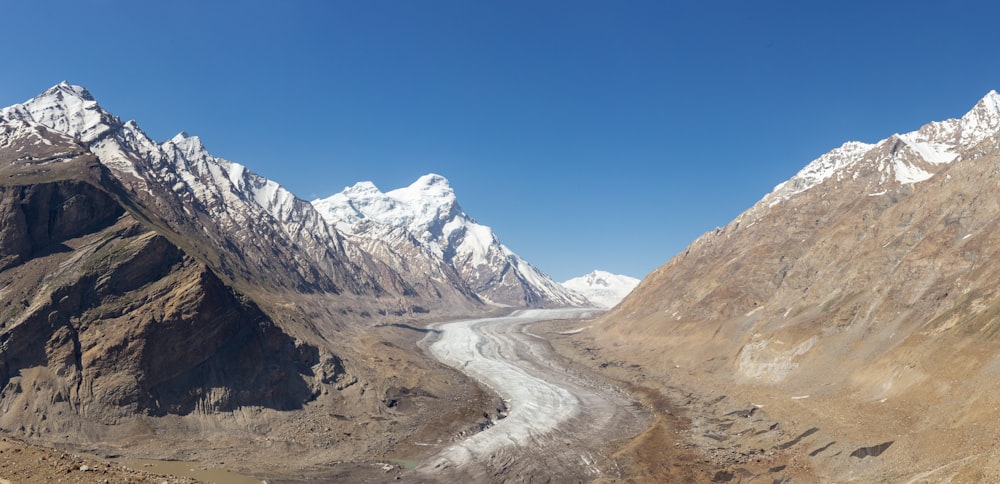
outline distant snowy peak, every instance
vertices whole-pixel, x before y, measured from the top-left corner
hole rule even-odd
[[[427,174],[406,187],[382,193],[372,182],[360,182],[332,196],[312,202],[322,216],[342,232],[361,237],[389,239],[402,236],[397,230],[402,228],[425,248],[428,254],[450,267],[483,299],[498,304],[521,305],[586,305],[586,299],[566,290],[502,244],[490,228],[477,222],[466,214],[459,205],[454,191],[446,178],[435,174]],[[409,242],[397,239],[398,246]]]
[[[610,308],[616,305],[623,299],[639,284],[640,280],[631,276],[613,274],[605,271],[596,270],[589,274],[565,281],[561,285],[584,296],[598,307],[605,308]]]
[[[383,193],[370,181],[359,182],[328,198],[314,201],[313,204],[328,221],[336,225],[339,230],[352,233],[362,230],[353,225],[364,220],[395,227],[404,227],[422,240],[429,241],[439,238],[443,235],[443,220],[454,219],[465,219],[470,220],[458,206],[454,192],[447,180],[440,175],[430,174],[422,177],[409,186]]]
[[[895,134],[874,144],[849,142],[817,158],[789,180],[778,185],[761,202],[770,207],[833,178],[840,180],[857,177],[865,170],[879,173],[878,184],[893,182],[904,185],[922,182],[932,177],[940,168],[961,158],[963,152],[971,149],[984,140],[1000,131],[1000,94],[991,90],[967,113],[960,118],[928,123],[916,131],[903,134]]]
[[[440,175],[430,174],[421,177],[409,186],[383,193],[370,181],[359,182],[330,197],[312,202],[323,217],[343,232],[355,234],[377,230],[379,226],[404,228],[424,243],[438,243],[447,239],[451,231],[445,234],[448,222],[456,222],[460,225],[474,222],[459,207],[453,190],[447,180]],[[458,227],[453,223],[447,228]]]
[[[994,90],[992,90],[983,98],[965,115],[959,121],[960,129],[958,143],[965,148],[971,148],[991,135],[1000,131],[1000,95]]]
[[[460,220],[475,223],[459,206],[453,189],[444,177],[434,174],[429,174],[421,177],[409,186],[385,193],[388,198],[397,202],[397,210],[389,214],[392,218],[387,221],[397,225],[405,225],[412,233],[427,241],[444,236],[444,222],[450,220]]]

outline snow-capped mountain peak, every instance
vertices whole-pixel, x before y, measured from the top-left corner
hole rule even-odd
[[[407,187],[383,193],[374,184],[362,182],[326,200],[312,204],[300,199],[276,182],[256,174],[239,164],[210,155],[199,137],[183,132],[164,142],[153,141],[133,122],[124,122],[101,108],[86,89],[64,82],[27,101],[0,110],[0,116],[12,130],[22,129],[17,123],[33,123],[76,140],[92,152],[131,193],[139,194],[150,210],[162,210],[164,218],[184,230],[197,226],[213,240],[205,246],[225,244],[234,258],[226,262],[229,268],[243,267],[246,274],[278,264],[283,272],[273,278],[279,285],[339,292],[380,293],[437,298],[461,305],[487,300],[497,304],[524,307],[586,305],[586,299],[560,286],[501,244],[489,227],[477,223],[463,212],[447,179],[435,173],[423,176]],[[277,244],[268,252],[261,241]],[[351,236],[347,242],[334,227]]]
[[[58,84],[47,90],[43,95],[47,95],[59,93],[66,93],[84,100],[96,102],[93,97],[87,89],[81,86],[69,84],[68,81],[64,80]]]
[[[185,131],[181,131],[176,135],[168,141],[178,144],[182,144],[193,137]],[[196,136],[192,138],[197,138]]]
[[[434,192],[438,194],[449,194],[454,197],[454,192],[450,185],[449,181],[444,177],[440,175],[431,173],[419,177],[416,181],[406,188],[399,189],[396,191],[415,191]]]
[[[443,235],[444,226],[443,222],[448,219],[456,219],[471,220],[458,206],[455,193],[446,178],[432,173],[421,177],[409,186],[391,191],[384,194],[389,198],[398,202],[397,209],[394,214],[398,221],[406,225],[411,232],[426,239],[438,238]]]
[[[959,120],[960,128],[960,136],[958,143],[967,148],[973,147],[984,139],[1000,130],[1000,95],[995,90],[991,90],[988,94],[981,99],[974,107]]]
[[[371,182],[359,183],[325,199],[312,202],[327,221],[343,232],[364,238],[389,241],[400,249],[412,243],[407,237],[412,237],[426,250],[428,255],[450,267],[483,299],[500,304],[523,305],[585,305],[587,300],[557,284],[502,244],[490,228],[477,222],[466,214],[459,205],[453,188],[445,177],[433,173],[421,177],[409,186],[383,193]],[[402,227],[403,233],[395,232]]]
[[[817,158],[789,180],[780,184],[761,201],[763,205],[773,206],[832,178],[839,180],[861,176],[862,172],[878,173],[875,185],[890,183],[905,185],[921,182],[930,178],[942,167],[962,158],[962,154],[987,138],[1000,132],[1000,94],[991,89],[973,108],[960,118],[928,123],[917,130],[902,134],[895,134],[874,144],[849,142]]]
[[[565,281],[562,285],[585,296],[589,301],[602,308],[612,308],[626,296],[640,283],[639,279],[624,275],[619,275],[600,270],[596,270],[586,275]]]
[[[118,124],[118,120],[102,109],[87,89],[64,81],[23,104],[11,106],[0,111],[0,116],[10,119],[24,119],[36,122],[57,131],[79,139],[84,142],[92,142],[111,130],[112,126]]]
[[[374,183],[370,181],[361,181],[350,187],[344,189],[345,192],[361,194],[369,194],[380,193],[380,191]]]
[[[383,193],[370,181],[359,182],[328,198],[314,201],[313,204],[340,230],[350,233],[358,232],[352,225],[362,220],[366,220],[393,227],[403,227],[422,240],[429,242],[443,235],[444,221],[455,218],[469,219],[458,206],[455,194],[447,179],[439,175],[429,174],[421,177],[409,186]]]
[[[204,160],[209,158],[213,158],[198,136],[191,136],[182,131],[162,145],[168,150],[171,146],[175,147],[187,160]]]

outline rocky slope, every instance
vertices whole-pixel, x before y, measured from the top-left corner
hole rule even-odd
[[[70,441],[101,433],[99,429],[138,416],[229,411],[246,404],[279,409],[299,408],[313,398],[323,380],[336,378],[338,363],[331,354],[321,363],[318,348],[297,343],[252,302],[225,285],[209,267],[139,221],[119,198],[124,190],[93,154],[75,140],[22,120],[5,123],[0,134],[0,253],[0,307],[4,313],[0,335],[0,404],[5,410],[0,425],[33,436],[73,435]]]
[[[595,270],[587,275],[570,279],[561,283],[565,287],[584,296],[598,308],[610,308],[616,305],[623,299],[639,284],[640,280],[629,276],[621,275],[599,270]]]
[[[327,220],[343,233],[351,234],[392,267],[408,270],[405,265],[415,264],[421,271],[457,278],[483,300],[497,305],[521,307],[587,306],[586,298],[560,285],[502,244],[492,230],[470,218],[459,206],[453,189],[445,178],[433,173],[422,177],[409,186],[383,193],[372,182],[361,182],[325,199],[317,200],[312,203]]]
[[[422,334],[413,323],[421,318],[482,312],[486,305],[456,277],[394,267],[326,223],[313,206],[237,164],[211,156],[196,137],[181,134],[161,144],[151,140],[131,121],[124,123],[101,108],[85,89],[63,83],[24,103],[0,110],[0,351],[0,431],[41,442],[99,452],[187,460],[225,460],[245,469],[273,468],[276,475],[297,475],[307,467],[314,476],[328,476],[332,469],[310,467],[335,461],[363,467],[416,434],[436,438],[475,428],[483,409],[498,405],[467,378],[444,370],[412,350]]]
[[[127,192],[127,198],[164,229],[178,234],[176,242],[212,261],[223,277],[250,290],[255,288],[357,295],[371,302],[370,312],[425,312],[428,306],[469,310],[481,304],[467,288],[433,280],[418,272],[403,273],[393,270],[357,246],[348,243],[324,221],[308,202],[299,199],[276,183],[259,176],[240,165],[212,156],[197,137],[182,133],[161,144],[149,139],[133,121],[123,122],[101,108],[86,89],[62,83],[23,103],[0,110],[0,117],[37,123],[79,141],[96,155]],[[354,299],[350,311],[364,302]]]
[[[628,351],[609,348],[607,355],[642,367],[643,377],[662,385],[677,384],[693,391],[711,391],[762,409],[761,413],[784,422],[769,431],[786,431],[787,449],[800,451],[799,465],[811,467],[825,480],[856,480],[921,478],[990,481],[998,479],[995,409],[1000,407],[1000,393],[995,386],[1000,348],[1000,294],[996,290],[1000,252],[1000,205],[996,195],[1000,182],[1000,96],[992,91],[962,118],[927,124],[918,131],[890,137],[875,144],[849,143],[822,156],[726,226],[706,234],[646,278],[600,325],[596,340],[628,345]]]

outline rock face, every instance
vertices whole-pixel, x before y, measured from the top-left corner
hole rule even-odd
[[[409,186],[383,193],[372,182],[361,182],[328,198],[312,202],[322,215],[341,232],[351,235],[390,266],[404,272],[411,271],[410,265],[416,266],[419,272],[438,274],[440,278],[456,279],[484,301],[504,306],[533,307],[587,306],[585,297],[560,285],[502,244],[489,227],[479,224],[463,211],[449,182],[439,175],[430,174],[422,177]]]
[[[360,459],[435,420],[386,408],[382,399],[392,388],[414,389],[399,398],[398,408],[419,409],[432,402],[443,415],[464,415],[455,402],[488,400],[486,395],[457,394],[474,387],[460,376],[450,375],[392,341],[412,343],[412,326],[386,324],[478,312],[487,307],[458,277],[411,266],[404,251],[387,258],[367,241],[341,235],[309,204],[240,165],[211,156],[197,137],[181,134],[161,144],[150,140],[133,121],[124,122],[103,110],[84,88],[63,83],[24,103],[0,109],[0,403],[0,429],[40,441],[70,445],[145,448],[152,455],[181,459],[218,451],[211,459],[238,454],[250,464],[274,453],[271,438],[324,451],[282,453],[284,464],[306,466],[335,459]]]
[[[42,127],[17,123],[20,134],[3,140],[6,146],[31,147],[35,141],[45,149],[0,150],[3,183],[0,187],[0,309],[3,315],[0,330],[0,403],[6,410],[0,420],[1,426],[37,435],[79,430],[81,423],[109,425],[129,416],[229,411],[246,404],[279,409],[299,408],[313,398],[323,379],[315,376],[321,365],[318,348],[297,343],[252,302],[225,285],[210,268],[137,220],[118,197],[115,178],[83,147]],[[76,415],[82,418],[61,418],[57,415]]]
[[[996,473],[996,451],[973,455],[971,448],[990,445],[975,435],[977,426],[995,427],[990,411],[1000,400],[994,384],[1000,331],[1000,294],[996,290],[1000,227],[1000,171],[1000,96],[992,91],[962,118],[929,124],[915,132],[892,136],[875,144],[849,143],[819,158],[731,223],[706,234],[646,278],[605,320],[604,336],[632,342],[632,358],[645,352],[659,356],[645,361],[667,374],[680,374],[671,368],[690,368],[695,380],[748,395],[767,409],[782,409],[795,419],[824,419],[835,440],[866,439],[896,442],[882,455],[854,474],[896,479],[916,470],[905,463],[919,455],[940,457],[919,467],[932,469],[950,460],[966,459],[952,471],[968,466]],[[811,455],[809,461],[835,475],[850,468],[851,461],[825,455]],[[790,407],[786,404],[792,396],[809,401]]]
[[[90,150],[119,182],[123,200],[165,231],[174,233],[173,241],[210,263],[224,279],[250,289],[289,290],[301,293],[330,293],[360,296],[369,300],[371,312],[405,312],[433,307],[468,311],[482,304],[465,287],[429,283],[422,273],[400,273],[343,239],[311,206],[274,182],[253,173],[241,165],[212,156],[197,137],[182,133],[163,143],[153,142],[133,121],[123,122],[101,108],[85,88],[62,83],[26,102],[0,110],[0,116],[12,122],[36,124],[66,136]]]
[[[0,381],[6,386],[1,401],[41,417],[47,413],[80,409],[82,416],[104,423],[115,423],[118,418],[135,415],[186,414],[196,410],[207,412],[230,411],[242,405],[258,405],[279,409],[300,408],[313,394],[306,376],[314,362],[315,348],[296,348],[293,340],[274,325],[259,308],[235,294],[202,265],[189,259],[162,237],[144,231],[129,220],[83,237],[84,244],[95,236],[113,236],[113,241],[78,261],[93,264],[93,270],[76,274],[58,271],[50,276],[56,279],[35,294],[26,308],[8,304],[9,314],[18,313],[4,334]],[[3,423],[43,427],[43,423],[19,412],[9,412],[3,416]],[[53,408],[48,402],[64,403]]]

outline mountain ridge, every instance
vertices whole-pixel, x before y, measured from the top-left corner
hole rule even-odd
[[[997,450],[983,436],[997,430],[992,415],[1000,396],[995,390],[995,356],[1000,350],[996,261],[1000,259],[1000,207],[996,197],[1000,156],[1000,111],[993,90],[961,118],[929,123],[914,132],[893,135],[873,144],[849,143],[820,157],[726,225],[704,234],[645,278],[630,295],[596,324],[592,341],[605,347],[598,357],[640,366],[646,384],[665,389],[678,388],[756,409],[758,418],[777,420],[776,426],[732,442],[752,446],[782,428],[773,451],[789,451],[824,482],[851,475],[853,479],[903,481],[956,463],[948,472],[974,480],[992,480],[999,474]],[[801,448],[787,438],[803,434]],[[864,449],[879,449],[875,458]]]
[[[310,451],[282,453],[283,464],[303,469],[332,461],[365,462],[413,433],[456,434],[475,426],[484,408],[496,408],[499,403],[460,373],[444,370],[414,349],[424,320],[479,315],[491,310],[455,276],[424,271],[424,267],[392,268],[355,237],[338,234],[307,202],[236,163],[212,156],[198,137],[181,133],[161,143],[150,139],[134,121],[124,121],[103,110],[85,89],[62,83],[21,104],[0,109],[0,345],[0,406],[11,410],[0,416],[0,430],[36,441],[76,449],[172,459],[239,460],[252,467],[274,458],[274,441]],[[431,416],[417,411],[433,407]]]
[[[427,212],[414,215],[407,229],[421,228],[412,240],[401,234],[392,240],[411,247],[389,247],[380,241],[362,240],[355,233],[346,238],[308,202],[302,200],[276,182],[257,175],[239,163],[212,156],[199,138],[182,131],[165,142],[154,142],[132,121],[123,122],[101,108],[87,89],[62,82],[26,102],[0,110],[0,117],[31,120],[78,138],[93,149],[103,163],[121,176],[131,191],[152,193],[158,186],[169,187],[165,195],[188,200],[187,212],[207,212],[225,233],[236,234],[235,247],[244,252],[255,252],[254,241],[263,237],[285,246],[303,248],[311,262],[304,268],[292,263],[283,270],[296,275],[293,281],[279,274],[277,284],[306,290],[310,285],[325,291],[365,294],[441,299],[442,304],[470,309],[481,303],[482,289],[473,287],[477,282],[442,269],[442,261],[425,258],[444,259],[443,249],[421,233],[428,228],[439,234],[443,217],[464,217],[472,224],[468,231],[492,237],[459,209],[448,181],[437,175],[420,178],[421,192],[439,189],[439,203],[423,203],[419,208]],[[520,296],[503,299],[502,304],[518,306],[585,305],[585,300],[561,289],[539,271],[502,245],[494,259],[510,259],[489,269],[478,260],[478,277],[490,280],[514,279],[493,284],[510,288],[520,283]],[[265,254],[247,258],[230,254],[226,266],[241,269],[226,276],[244,279],[252,272],[282,273],[260,268],[246,268],[248,260],[266,261]],[[181,219],[188,214],[177,213],[167,219]],[[275,228],[284,234],[280,237],[273,236]],[[413,244],[430,245],[419,250]],[[300,257],[288,252],[286,259]],[[406,189],[394,194],[405,197]],[[435,217],[434,210],[446,210]]]
[[[420,177],[410,185],[383,193],[371,182],[360,182],[332,196],[312,202],[324,217],[342,232],[366,239],[387,241],[391,244],[411,245],[414,239],[427,248],[424,254],[456,273],[482,300],[499,305],[536,307],[556,305],[585,306],[588,302],[585,297],[562,287],[501,243],[489,227],[478,223],[461,209],[454,191],[445,177],[432,173]],[[405,229],[406,233],[390,233],[399,228]]]
[[[909,159],[890,158],[879,160],[881,171],[886,171],[885,161],[891,161],[895,181],[903,185],[923,181],[933,175],[935,167],[950,164],[960,155],[952,151],[961,146],[971,148],[991,134],[1000,130],[1000,95],[993,89],[981,98],[963,117],[928,123],[917,130],[902,134],[894,134],[878,142],[871,144],[850,140],[840,147],[826,153],[810,163],[790,179],[776,186],[762,201],[773,204],[820,184],[833,176],[844,177],[871,151],[887,144],[903,143],[911,151]],[[930,171],[923,170],[922,164],[931,164]],[[883,176],[879,183],[884,183],[888,180]],[[919,163],[913,163],[915,157]]]

